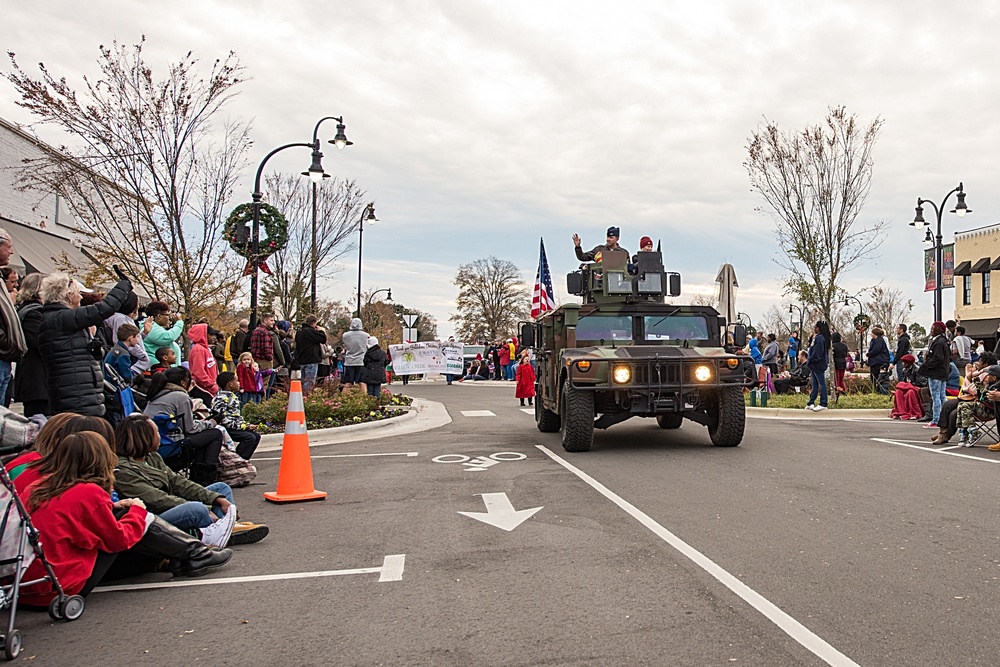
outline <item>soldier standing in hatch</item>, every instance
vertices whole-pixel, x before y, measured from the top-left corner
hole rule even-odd
[[[597,246],[588,252],[583,252],[581,248],[581,240],[578,234],[574,234],[572,238],[574,243],[576,256],[581,262],[600,262],[603,251],[616,250],[627,251],[618,244],[620,233],[619,227],[612,226],[607,229],[607,244]]]

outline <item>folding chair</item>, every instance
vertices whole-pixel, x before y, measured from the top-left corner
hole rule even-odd
[[[1000,442],[1000,432],[998,432],[996,421],[992,418],[983,420],[976,418],[974,426],[969,429],[968,435],[972,444],[969,446],[974,446],[982,440],[986,440],[988,445]]]

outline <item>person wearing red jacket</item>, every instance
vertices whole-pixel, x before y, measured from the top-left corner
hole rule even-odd
[[[203,323],[192,325],[188,332],[188,336],[192,342],[188,359],[188,363],[193,385],[189,392],[192,398],[201,398],[206,406],[210,405],[213,397],[217,394],[219,389],[216,382],[218,371],[217,365],[212,351],[208,344],[208,325]]]
[[[535,395],[535,386],[536,376],[534,370],[529,361],[528,352],[525,350],[522,354],[520,362],[517,366],[515,373],[516,384],[515,391],[516,398],[520,399],[520,405],[524,407],[526,398],[530,407],[533,403],[533,398]]]
[[[66,595],[87,595],[100,582],[134,574],[138,563],[149,567],[163,558],[179,558],[178,572],[190,576],[198,576],[229,561],[232,556],[231,549],[213,550],[194,538],[170,526],[147,511],[142,500],[129,499],[112,502],[111,494],[117,457],[102,436],[93,431],[68,434],[48,457],[42,460],[40,479],[26,489],[28,512],[45,548],[46,557]],[[27,606],[44,607],[56,596],[51,582],[43,582],[21,588],[18,599]],[[35,559],[24,574],[25,582],[45,578],[45,569],[40,559]],[[130,558],[118,558],[124,551]]]
[[[501,370],[499,379],[504,380],[508,378],[508,367],[511,363],[510,348],[506,341],[503,341],[499,347],[499,358]]]

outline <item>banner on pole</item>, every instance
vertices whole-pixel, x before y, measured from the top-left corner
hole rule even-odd
[[[464,365],[464,344],[460,342],[448,341],[428,341],[426,342],[397,344],[389,346],[392,359],[393,372],[398,375],[428,374],[435,373],[461,375]]]
[[[942,288],[954,288],[954,270],[955,266],[954,257],[954,244],[942,245],[941,251],[942,255]],[[935,264],[936,260],[934,247],[925,250],[924,262],[925,284],[925,292],[936,290],[936,275]]]

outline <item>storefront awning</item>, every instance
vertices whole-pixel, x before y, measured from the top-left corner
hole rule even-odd
[[[971,270],[972,273],[986,273],[990,271],[990,267],[991,259],[988,257],[979,259],[972,267]]]
[[[19,263],[13,255],[11,263],[23,274],[38,272],[48,274],[57,271],[63,257],[74,267],[84,271],[92,262],[69,239],[29,226],[4,220],[5,228],[12,237],[14,252],[20,260]]]
[[[970,320],[962,320],[961,325],[965,327],[966,331],[966,335],[974,340],[984,338],[992,338],[997,336],[997,330],[1000,325],[1000,318],[986,318],[988,319]]]
[[[990,271],[995,271],[1000,270],[1000,257],[998,257],[990,266]]]
[[[954,270],[954,275],[962,276],[971,275],[971,261],[965,261],[958,265]]]

